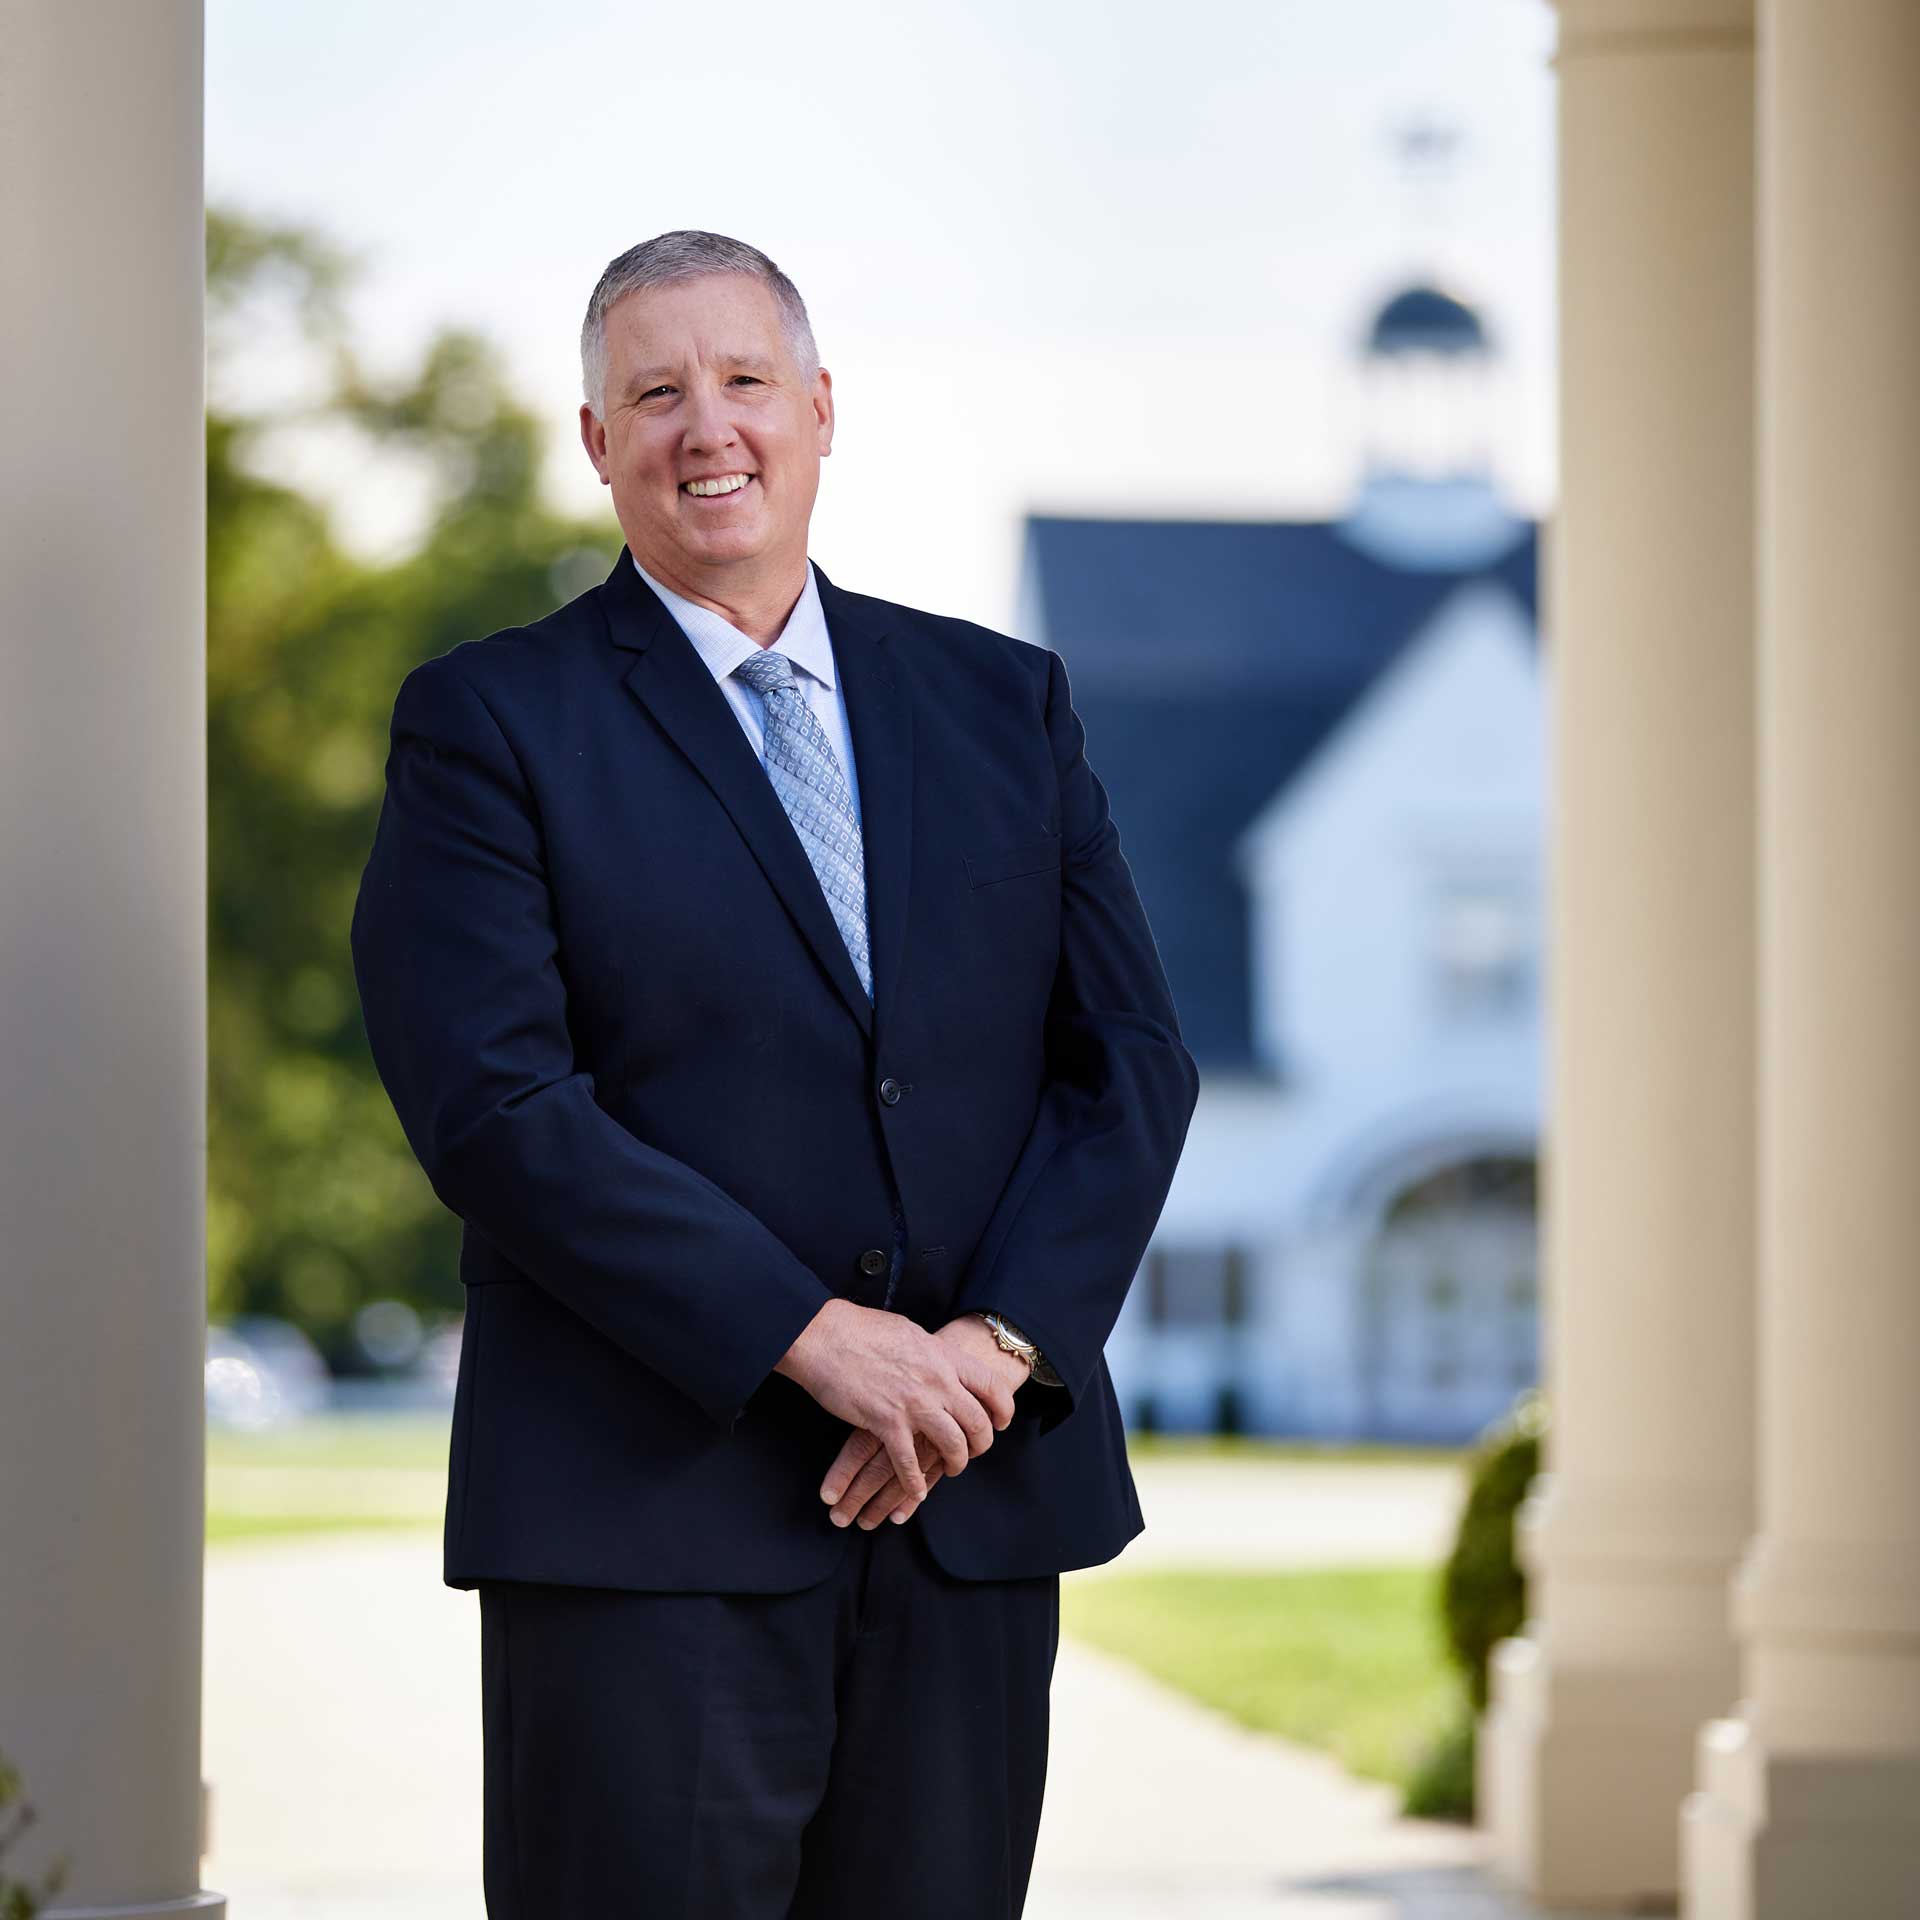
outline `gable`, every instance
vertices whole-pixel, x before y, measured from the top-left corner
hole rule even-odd
[[[1531,525],[1499,560],[1470,572],[1393,569],[1360,551],[1328,523],[1093,520],[1034,515],[1028,524],[1022,604],[1033,638],[1059,651],[1067,664],[1092,766],[1108,792],[1122,845],[1153,928],[1190,1051],[1204,1068],[1253,1068],[1247,901],[1233,861],[1243,831],[1310,761],[1365,692],[1464,581],[1483,579],[1502,585],[1536,627],[1537,530]]]

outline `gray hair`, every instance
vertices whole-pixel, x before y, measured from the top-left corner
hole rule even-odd
[[[608,263],[590,299],[580,337],[584,396],[597,420],[605,417],[607,366],[606,315],[617,302],[635,291],[686,282],[717,273],[743,274],[767,286],[778,307],[784,339],[804,378],[810,382],[819,371],[819,357],[804,303],[792,281],[761,250],[727,236],[700,230],[670,230],[631,248]]]

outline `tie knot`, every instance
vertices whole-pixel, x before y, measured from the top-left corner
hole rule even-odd
[[[791,690],[794,686],[793,666],[789,658],[775,649],[763,647],[736,667],[735,674],[765,696],[780,690]]]

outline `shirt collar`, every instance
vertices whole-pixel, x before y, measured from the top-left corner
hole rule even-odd
[[[635,570],[666,606],[716,681],[723,683],[745,659],[762,650],[758,642],[711,609],[680,596],[650,575],[634,558]],[[811,674],[830,690],[836,687],[834,658],[814,571],[809,559],[804,587],[773,647],[788,657],[794,668]]]

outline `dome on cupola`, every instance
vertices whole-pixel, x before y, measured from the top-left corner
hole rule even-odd
[[[1449,354],[1487,354],[1491,347],[1484,327],[1473,307],[1431,285],[1415,283],[1392,295],[1379,309],[1368,333],[1366,350],[1369,354],[1391,356],[1420,353]]]

